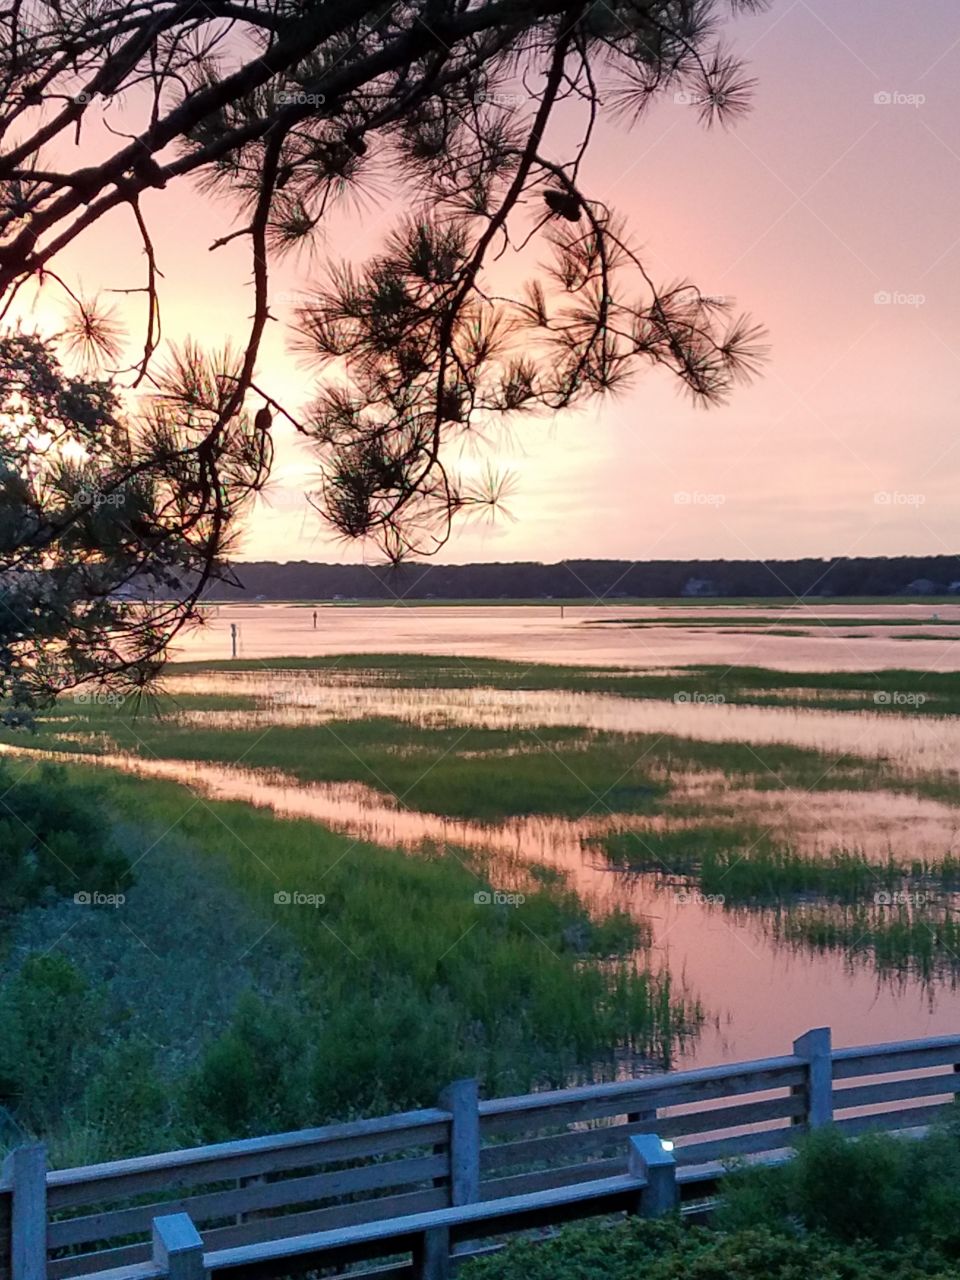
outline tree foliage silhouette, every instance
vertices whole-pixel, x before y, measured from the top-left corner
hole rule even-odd
[[[497,505],[505,484],[492,468],[480,485],[461,482],[451,460],[458,442],[622,388],[646,366],[664,365],[698,403],[715,404],[755,371],[764,351],[762,330],[686,281],[656,282],[619,217],[584,186],[583,161],[603,112],[635,121],[659,94],[690,104],[707,124],[736,118],[748,105],[752,82],[719,41],[719,24],[731,13],[762,8],[765,0],[398,0],[6,0],[0,16],[0,295],[5,315],[28,282],[65,289],[74,307],[61,343],[74,358],[117,364],[121,347],[109,310],[70,285],[59,268],[63,253],[109,213],[127,211],[144,251],[144,331],[135,366],[111,373],[141,391],[145,406],[124,418],[111,382],[70,379],[46,343],[9,334],[0,353],[5,398],[4,597],[9,616],[3,670],[34,697],[100,671],[146,683],[174,633],[189,620],[210,577],[221,574],[236,519],[270,473],[272,423],[282,413],[317,451],[321,480],[311,499],[344,537],[372,537],[392,560],[436,551],[459,513]],[[171,200],[191,181],[234,202],[239,225],[210,249],[241,238],[250,244],[253,316],[243,351],[214,353],[189,344],[160,363],[162,279],[147,211]],[[388,177],[409,210],[363,266],[330,265],[296,315],[294,346],[318,367],[315,403],[296,415],[258,385],[257,356],[270,313],[269,264],[315,240],[340,202],[378,177]],[[181,581],[174,604],[137,607],[116,599],[120,587]],[[81,480],[119,502],[78,509],[75,489]],[[40,627],[41,595],[52,592],[57,604]]]

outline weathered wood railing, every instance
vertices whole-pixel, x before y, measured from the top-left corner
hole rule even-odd
[[[370,1252],[426,1248],[432,1267],[451,1239],[483,1238],[510,1221],[553,1220],[634,1204],[646,1185],[629,1163],[632,1139],[652,1134],[673,1144],[679,1197],[703,1196],[723,1173],[722,1162],[738,1156],[768,1161],[785,1158],[795,1137],[828,1122],[848,1132],[924,1128],[960,1090],[960,1035],[870,1047],[831,1049],[829,1029],[818,1029],[799,1038],[787,1056],[480,1102],[474,1081],[459,1081],[442,1092],[436,1108],[67,1170],[47,1171],[42,1147],[19,1148],[7,1158],[0,1183],[0,1280],[58,1280],[116,1269],[119,1275],[163,1276],[154,1220],[187,1214],[200,1236],[205,1269],[259,1273],[284,1273],[281,1258]],[[412,1274],[409,1263],[395,1274]]]

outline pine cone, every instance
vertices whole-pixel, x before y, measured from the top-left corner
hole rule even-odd
[[[440,399],[440,413],[443,420],[458,422],[464,422],[464,410],[463,399],[459,391],[454,387],[447,386],[443,389]]]
[[[151,186],[162,189],[166,187],[166,179],[158,163],[149,154],[137,158],[132,166],[134,174],[142,181]]]
[[[574,222],[580,219],[582,211],[581,203],[578,197],[571,193],[555,189],[549,189],[544,192],[544,199],[553,214]]]

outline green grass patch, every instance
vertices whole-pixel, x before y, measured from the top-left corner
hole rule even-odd
[[[438,1085],[459,1074],[477,1074],[492,1094],[547,1081],[559,1083],[625,1044],[660,1061],[670,1061],[677,1037],[695,1026],[697,1014],[671,993],[669,978],[653,978],[625,957],[620,963],[603,954],[614,939],[620,952],[643,941],[622,917],[607,915],[597,924],[572,889],[552,876],[526,892],[521,906],[476,903],[475,894],[489,888],[505,890],[503,865],[462,852],[412,855],[353,841],[305,821],[279,820],[251,806],[239,804],[194,805],[184,815],[185,793],[180,787],[125,779],[116,781],[118,802],[161,823],[179,818],[179,829],[201,849],[212,850],[244,892],[261,904],[264,919],[289,931],[315,974],[324,1011],[317,1028],[324,1044],[319,1071],[327,1098],[322,1114],[335,1115],[356,1105],[386,1109],[423,1103]],[[277,891],[325,895],[322,908],[274,902]],[[571,927],[578,928],[577,946],[570,945]]]
[[[250,769],[278,769],[303,781],[362,782],[414,810],[487,821],[539,813],[572,817],[657,811],[668,794],[671,773],[721,772],[732,785],[767,790],[897,786],[911,792],[948,797],[956,788],[949,778],[899,778],[884,761],[771,743],[759,749],[745,743],[704,741],[661,734],[620,734],[554,726],[532,729],[423,728],[387,717],[336,721],[313,725],[220,729],[145,717],[132,721],[102,716],[98,729],[107,738],[93,743],[72,741],[52,726],[49,734],[15,741],[75,754],[116,750],[152,757],[222,763]]]
[[[415,855],[349,839],[308,821],[281,820],[251,805],[201,802],[180,786],[76,767],[68,771],[76,782],[109,783],[102,822],[120,822],[128,844],[151,862],[152,875],[129,889],[129,902],[100,916],[69,900],[46,927],[41,913],[21,915],[15,955],[0,994],[0,1086],[7,1080],[4,1102],[60,1151],[95,1159],[165,1146],[266,1132],[430,1104],[450,1079],[475,1075],[490,1096],[614,1076],[624,1053],[664,1068],[699,1028],[702,1012],[663,973],[650,971],[642,957],[650,935],[620,912],[590,908],[553,868],[534,869],[458,850],[427,849]],[[296,979],[283,964],[236,988],[227,1008],[211,1003],[205,1016],[189,1010],[174,1055],[161,1055],[131,1006],[157,998],[188,1011],[178,989],[193,982],[194,967],[227,964],[228,987],[261,945],[277,947],[298,957]],[[239,902],[254,919],[237,928],[230,953],[215,960],[199,918],[194,942],[166,926],[170,895],[189,888],[190,862],[196,866],[195,895],[203,902],[212,883],[219,885],[214,915],[240,920]],[[165,861],[165,842],[177,840],[177,859]],[[135,1062],[138,1089],[126,1089]],[[184,950],[171,956],[171,935]]]
[[[622,668],[519,663],[469,656],[461,658],[412,654],[346,654],[337,656],[231,660],[170,664],[170,674],[187,674],[214,671],[258,672],[301,670],[335,675],[345,673],[360,678],[368,674],[370,683],[390,687],[544,690],[611,694],[629,698],[671,700],[680,692],[722,696],[726,702],[766,706],[788,706],[901,714],[949,714],[960,712],[960,673],[883,668],[864,672],[786,672],[762,667],[694,664],[672,672],[635,672]],[[887,694],[922,694],[924,699],[907,703],[883,696]]]
[[[157,758],[218,762],[250,769],[278,769],[305,782],[359,782],[378,790],[388,802],[397,799],[407,808],[454,817],[488,820],[539,813],[579,817],[590,811],[649,811],[663,790],[636,761],[641,752],[616,734],[591,738],[589,750],[581,746],[581,730],[547,727],[535,731],[449,728],[419,729],[402,720],[371,718],[302,726],[253,727],[248,730],[213,729],[161,720],[103,721],[101,728],[111,739],[105,748]],[[82,753],[89,745],[52,737],[48,745],[64,752]]]
[[[890,854],[882,861],[871,861],[858,851],[839,848],[806,854],[771,836],[766,829],[746,824],[706,824],[691,828],[651,832],[623,831],[596,838],[593,842],[614,865],[631,871],[692,880],[706,896],[720,897],[730,905],[783,903],[806,895],[843,903],[859,903],[885,891],[889,895],[955,891],[960,885],[960,860],[949,854],[939,861],[904,859]]]
[[[960,918],[952,906],[937,904],[934,894],[929,894],[931,901],[918,906],[893,899],[889,905],[837,907],[796,907],[776,918],[772,926],[775,938],[817,952],[843,952],[849,961],[869,962],[880,974],[890,976],[912,976],[928,983],[940,978],[953,979],[960,973]]]

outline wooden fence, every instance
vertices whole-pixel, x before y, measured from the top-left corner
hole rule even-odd
[[[172,1280],[197,1280],[203,1272],[230,1271],[235,1275],[280,1275],[320,1265],[317,1259],[409,1254],[414,1258],[378,1275],[446,1276],[453,1247],[536,1221],[559,1221],[586,1213],[607,1212],[709,1195],[730,1159],[784,1160],[797,1136],[829,1122],[844,1131],[924,1129],[960,1091],[960,1035],[868,1047],[832,1049],[828,1028],[801,1035],[786,1056],[479,1102],[475,1081],[457,1081],[442,1092],[435,1108],[66,1170],[47,1170],[42,1146],[20,1148],[7,1157],[0,1186],[0,1280],[60,1280],[110,1271],[112,1280],[170,1276]],[[660,1151],[675,1193],[650,1180],[648,1168]]]

